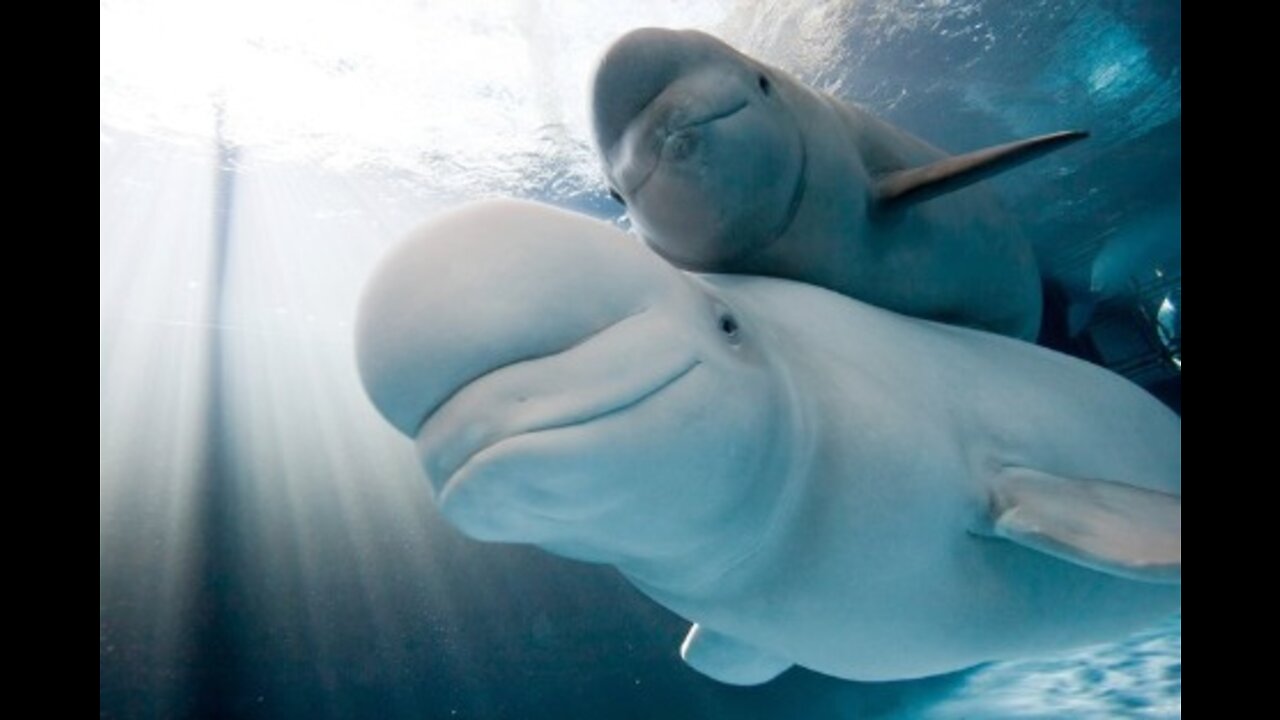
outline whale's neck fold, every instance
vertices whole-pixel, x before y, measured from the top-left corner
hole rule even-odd
[[[726,508],[722,523],[677,529],[673,532],[688,532],[689,542],[674,553],[628,557],[612,561],[629,580],[645,593],[671,607],[681,607],[681,600],[711,596],[752,580],[754,561],[785,542],[785,534],[796,526],[790,519],[803,500],[820,440],[809,398],[789,364],[774,356],[768,359],[775,372],[780,407],[772,435],[762,440],[771,446],[757,476],[730,479],[723,492],[738,494],[737,501]],[[772,338],[763,346],[786,339]]]

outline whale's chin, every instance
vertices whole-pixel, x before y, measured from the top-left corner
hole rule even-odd
[[[435,502],[442,516],[464,534],[478,540],[499,542],[538,543],[562,540],[573,526],[589,521],[603,507],[615,505],[591,481],[602,470],[575,459],[577,449],[582,446],[582,435],[590,432],[589,422],[554,430],[527,433],[507,438],[474,455],[452,475],[437,494]]]

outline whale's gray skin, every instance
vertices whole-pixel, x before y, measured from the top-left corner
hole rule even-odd
[[[1042,291],[1033,249],[983,186],[949,193],[1085,136],[1080,132],[1063,132],[953,157],[855,107],[802,85],[782,71],[758,62],[706,33],[647,28],[624,35],[605,53],[593,80],[592,115],[595,141],[613,196],[624,203],[639,233],[659,254],[686,270],[766,275],[809,282],[899,312],[1034,340],[1040,324]]]
[[[1011,338],[897,315],[814,286],[774,278],[691,275],[673,268],[620,230],[591,219],[524,202],[489,201],[452,212],[419,229],[381,260],[362,297],[356,331],[358,365],[366,391],[383,416],[415,443],[443,518],[478,540],[531,543],[572,558],[613,564],[648,596],[696,623],[681,651],[690,666],[725,682],[758,684],[797,664],[844,679],[887,680],[943,673],[985,661],[1039,654],[1120,637],[1180,607],[1180,419],[1139,388],[1104,369]]]

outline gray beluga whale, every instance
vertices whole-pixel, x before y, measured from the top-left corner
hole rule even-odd
[[[769,275],[809,282],[899,312],[1034,340],[1040,324],[1042,289],[1032,248],[984,187],[965,187],[1082,138],[1085,132],[1061,132],[952,157],[861,109],[806,87],[782,71],[758,62],[706,33],[646,28],[626,34],[607,50],[594,76],[591,105],[594,137],[613,196],[624,204],[640,235],[665,259],[693,271]]]
[[[357,362],[364,387],[381,414],[414,443],[443,518],[480,540],[531,543],[570,558],[612,564],[648,596],[695,623],[680,651],[689,665],[711,677],[738,685],[765,682],[795,664],[844,679],[885,680],[940,674],[986,661],[1039,654],[1120,637],[1180,608],[1180,419],[1141,389],[1109,371],[1021,341],[892,313],[815,286],[775,278],[686,274],[606,223],[527,202],[487,200],[447,214],[415,231],[380,262],[363,293],[356,326]]]

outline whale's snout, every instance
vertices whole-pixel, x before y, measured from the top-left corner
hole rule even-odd
[[[364,387],[377,408],[400,432],[412,438],[443,515],[465,532],[481,538],[536,540],[612,511],[646,486],[619,480],[671,432],[668,419],[700,406],[711,373],[705,369],[707,340],[716,334],[712,301],[682,274],[616,228],[587,218],[524,202],[494,201],[472,204],[420,228],[385,257],[371,277],[359,309],[356,331],[357,362]]]
[[[633,196],[661,162],[678,163],[695,159],[704,127],[747,108],[755,76],[744,81],[733,69],[733,50],[711,36],[697,32],[646,28],[630,32],[614,43],[602,58],[593,80],[592,105],[593,128],[597,145],[606,160],[606,171],[620,195]]]
[[[688,33],[656,28],[643,28],[628,33],[614,43],[606,52],[595,74],[592,93],[593,129],[597,144],[602,150],[612,148],[621,139],[632,119],[636,117],[674,81],[706,57],[706,53]]]
[[[433,412],[418,434],[417,445],[428,477],[442,506],[462,471],[491,456],[515,440],[588,426],[630,411],[680,381],[701,363],[682,343],[671,342],[674,329],[667,318],[652,308],[644,307],[588,335],[560,351],[502,366],[467,384]]]

